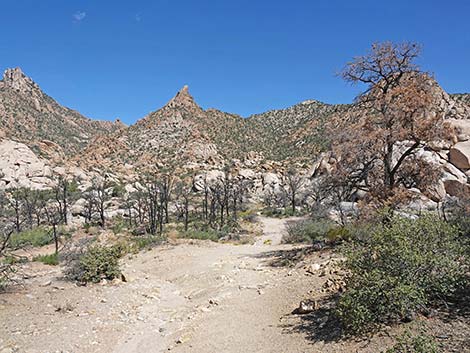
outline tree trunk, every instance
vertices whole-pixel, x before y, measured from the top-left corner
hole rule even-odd
[[[57,255],[59,248],[58,238],[56,225],[57,224],[53,223],[53,234],[55,245],[55,252]]]
[[[292,206],[292,211],[295,216],[296,208],[296,195],[294,191],[292,194],[291,204]]]
[[[189,203],[187,198],[185,201],[185,214],[184,223],[185,231],[188,231],[189,215]]]
[[[64,224],[68,225],[68,219],[67,215],[68,211],[67,198],[67,185],[65,181],[64,180],[63,195],[63,218]]]

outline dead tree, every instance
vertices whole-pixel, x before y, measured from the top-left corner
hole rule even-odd
[[[182,181],[177,184],[175,189],[176,201],[175,205],[180,219],[182,219],[184,223],[184,227],[185,231],[188,231],[189,223],[189,207],[191,196],[192,189],[190,185]]]
[[[64,224],[68,224],[68,212],[73,186],[72,188],[73,182],[68,181],[65,177],[61,176],[56,179],[56,185],[53,189],[55,200],[58,206],[59,211]]]
[[[20,189],[13,189],[9,194],[8,201],[9,199],[9,204],[12,209],[14,213],[14,228],[16,233],[19,233],[21,230],[21,226],[23,222],[22,219],[23,204],[23,200],[22,193]]]
[[[90,224],[92,223],[93,216],[94,214],[95,202],[95,198],[94,193],[90,190],[87,191],[83,193],[83,198],[85,201],[83,212],[83,215],[85,219],[85,223]]]
[[[163,208],[163,210],[165,218],[164,222],[169,224],[169,204],[171,200],[171,196],[172,194],[174,181],[172,176],[169,174],[163,174],[159,179],[159,185],[161,205]]]
[[[105,226],[106,220],[105,212],[106,213],[107,204],[111,197],[110,191],[108,190],[109,186],[107,176],[102,177],[98,179],[98,178],[94,179],[92,188],[92,192],[94,196],[95,207],[99,217],[99,223],[102,228],[106,227]]]
[[[48,224],[50,225],[52,229],[52,233],[55,245],[55,253],[57,254],[59,250],[59,240],[58,225],[62,223],[63,221],[62,215],[62,211],[59,206],[58,206],[54,204],[48,204],[44,209],[46,216]]]
[[[297,199],[299,191],[302,187],[304,183],[302,177],[296,170],[292,168],[293,169],[289,169],[285,176],[286,187],[285,190],[290,202],[293,214],[296,214]]]

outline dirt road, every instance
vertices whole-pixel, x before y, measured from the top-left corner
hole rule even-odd
[[[327,342],[312,336],[310,324],[291,313],[308,294],[309,289],[319,288],[325,280],[318,276],[306,274],[305,269],[282,266],[289,256],[296,253],[295,246],[280,244],[286,221],[275,219],[261,218],[264,234],[251,245],[237,245],[206,242],[194,242],[158,248],[124,259],[123,269],[128,283],[96,285],[82,287],[60,280],[60,269],[35,263],[28,264],[35,275],[28,279],[23,290],[0,295],[0,352],[116,352],[120,353],[145,352],[254,352],[341,352],[352,351],[341,343]],[[317,254],[310,261],[324,261],[329,255]]]

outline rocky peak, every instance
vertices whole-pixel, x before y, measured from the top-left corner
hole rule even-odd
[[[200,110],[201,108],[195,103],[194,98],[190,95],[189,90],[187,85],[185,85],[166,105],[166,107],[173,108],[181,108],[190,109],[188,110],[196,109]]]
[[[40,90],[39,86],[30,78],[23,73],[21,69],[19,67],[5,70],[3,77],[2,85],[22,93],[30,93],[34,91]]]

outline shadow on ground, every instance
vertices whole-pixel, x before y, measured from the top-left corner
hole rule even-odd
[[[318,250],[311,246],[300,247],[291,249],[281,250],[268,251],[253,255],[250,256],[260,259],[265,259],[264,263],[269,266],[274,267],[291,267],[305,259],[307,256],[318,252]]]
[[[462,320],[470,323],[470,300],[469,302],[470,294],[470,287],[467,287],[458,292],[452,300],[447,303],[442,305],[439,309],[440,316],[443,321],[450,322],[456,320]]]
[[[342,329],[339,321],[334,314],[334,308],[338,299],[337,295],[331,295],[318,302],[319,308],[312,313],[301,315],[290,316],[295,323],[285,323],[280,326],[285,334],[300,333],[305,336],[306,339],[314,343],[322,341],[326,343],[331,342],[338,342],[345,339],[344,333]]]

